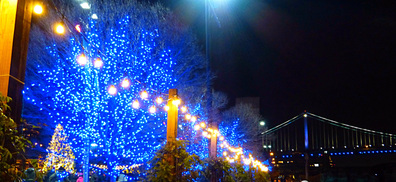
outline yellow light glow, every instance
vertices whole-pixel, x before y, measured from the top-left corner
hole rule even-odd
[[[221,141],[225,140],[224,139],[224,136],[220,136],[219,139]]]
[[[150,114],[151,113],[155,113],[156,111],[156,107],[155,106],[151,106],[149,109]]]
[[[223,153],[223,156],[227,156],[227,152],[225,150]]]
[[[140,95],[142,99],[147,99],[148,97],[148,92],[146,91],[142,91]]]
[[[177,106],[181,104],[181,100],[179,99],[174,99],[172,102],[173,105]]]
[[[272,152],[270,152],[270,156],[274,156],[274,153]]]
[[[33,9],[34,13],[37,14],[42,14],[43,12],[43,8],[40,4],[36,4]]]
[[[108,89],[108,93],[112,95],[115,95],[117,92],[117,88],[113,85],[111,85]]]
[[[224,148],[224,144],[220,144],[220,147],[223,148]]]
[[[161,104],[163,102],[163,98],[162,97],[158,97],[156,100],[157,105],[158,104]]]
[[[81,33],[81,27],[78,23],[75,27],[76,31],[80,33]]]
[[[244,160],[245,165],[250,165],[251,161],[250,159],[246,159],[248,160]]]
[[[140,106],[139,102],[136,100],[134,102],[133,100],[132,106],[134,109],[138,109]]]
[[[201,122],[200,125],[203,129],[204,128],[206,127],[206,124],[203,122]]]
[[[185,116],[186,120],[190,120],[191,119],[191,115],[190,114],[186,114]]]
[[[265,166],[260,169],[264,172],[268,172],[268,170],[269,170],[267,166]]]
[[[203,131],[202,134],[205,138],[208,134],[208,132],[207,131]]]
[[[55,27],[55,32],[59,34],[64,34],[65,33],[65,29],[63,25],[61,24],[57,24]]]
[[[101,68],[103,66],[103,62],[100,58],[96,58],[98,59],[95,59],[94,63],[94,67],[97,68]]]
[[[182,106],[184,107],[181,107],[181,111],[184,113],[187,111],[187,107],[186,106]]]
[[[198,121],[197,120],[196,116],[192,116],[191,119],[192,122]]]
[[[86,54],[80,54],[82,55],[78,56],[77,61],[79,65],[83,66],[87,64],[87,59],[85,55]]]
[[[164,108],[165,111],[169,111],[170,107],[167,105],[165,105]]]
[[[129,79],[125,78],[122,82],[121,86],[124,88],[128,88],[130,85],[130,83]]]
[[[194,126],[194,130],[199,130],[200,128],[200,126],[198,124]]]

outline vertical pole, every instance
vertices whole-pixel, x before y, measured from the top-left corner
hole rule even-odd
[[[21,116],[22,104],[22,90],[24,86],[24,81],[28,46],[32,12],[32,0],[0,0],[0,65],[0,91],[4,96],[8,96],[13,99],[9,104],[11,108],[11,115],[15,122],[19,124]]]
[[[176,105],[173,101],[177,100],[177,89],[169,89],[169,94],[168,103],[169,109],[167,115],[167,145],[174,145],[176,141],[177,134],[178,114],[178,105]],[[171,170],[171,173],[175,174],[176,172],[175,160],[173,156],[171,155],[167,156],[169,164],[175,167]]]
[[[89,180],[89,165],[90,143],[88,135],[88,133],[85,139],[84,157],[83,164],[83,182],[88,182]],[[88,126],[89,128],[88,124],[87,124],[86,125],[87,128]],[[85,122],[88,123],[88,120],[87,122]]]
[[[308,146],[309,148],[308,143],[309,145],[308,141],[309,143],[308,128],[307,115],[308,114],[304,113],[304,126],[305,142],[305,150],[308,150]]]
[[[309,163],[308,148],[309,147],[308,142],[309,138],[308,137],[308,128],[307,115],[305,110],[303,117],[304,115],[304,125],[305,141],[305,177],[308,181],[308,167]]]
[[[176,98],[177,100],[177,89],[169,89],[169,99],[168,103],[169,109],[167,115],[167,142],[170,143],[174,142],[176,141],[177,133],[178,113],[178,106],[172,103]]]

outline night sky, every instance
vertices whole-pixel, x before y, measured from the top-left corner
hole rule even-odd
[[[228,0],[227,5],[218,6],[216,12],[221,23],[220,29],[212,19],[211,30],[212,35],[211,58],[212,69],[217,77],[214,84],[215,89],[226,93],[230,99],[230,106],[234,105],[235,97],[260,97],[261,109],[261,114],[270,126],[278,124],[306,110],[312,113],[341,122],[373,130],[396,133],[395,107],[396,81],[396,3],[360,1],[320,1],[254,0]],[[191,25],[204,47],[203,1],[183,0],[175,0],[170,2],[162,1],[169,7],[182,17],[184,22]]]

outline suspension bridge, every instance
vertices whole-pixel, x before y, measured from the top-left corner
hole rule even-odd
[[[351,125],[336,121],[307,112],[304,112],[280,124],[261,133],[263,149],[268,156],[275,170],[281,171],[281,173],[292,173],[301,175],[308,179],[308,177],[336,168],[366,167],[369,166],[372,168],[389,164],[396,164],[396,135],[394,134],[372,130]],[[372,175],[377,175],[374,171]],[[392,167],[396,169],[396,165]]]

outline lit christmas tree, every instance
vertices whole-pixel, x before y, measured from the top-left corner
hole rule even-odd
[[[68,138],[63,128],[59,123],[56,128],[52,137],[52,139],[47,149],[48,154],[47,155],[42,169],[44,173],[54,169],[55,171],[62,167],[64,168],[66,172],[72,173],[74,170],[74,164],[75,157],[71,147],[68,142]]]
[[[100,3],[93,1],[90,12],[95,12],[96,18],[92,18],[91,14],[76,19],[86,21],[80,21],[79,31],[70,25],[72,32],[59,39],[56,35],[45,33],[37,27],[33,26],[30,37],[36,37],[30,41],[25,91],[24,118],[30,121],[43,121],[47,123],[62,124],[70,140],[78,162],[82,163],[84,152],[88,146],[90,153],[90,163],[105,164],[111,176],[118,176],[117,166],[130,166],[144,164],[154,156],[156,151],[164,144],[166,136],[166,114],[163,110],[167,98],[165,94],[171,88],[178,88],[181,96],[186,103],[190,103],[192,108],[197,108],[194,103],[201,100],[204,86],[209,74],[205,72],[206,62],[196,44],[196,40],[187,28],[181,25],[169,11],[159,5],[148,6],[134,1],[99,1]],[[73,17],[79,13],[62,8],[67,17]],[[153,102],[156,98],[160,96],[165,100],[161,103]],[[152,107],[159,112],[150,112]],[[140,93],[145,93],[148,97],[143,97]]]

